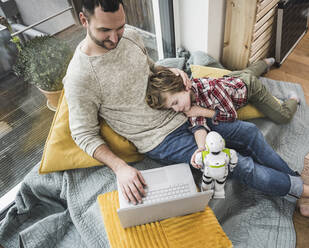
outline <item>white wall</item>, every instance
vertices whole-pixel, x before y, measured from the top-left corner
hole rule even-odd
[[[208,32],[207,41],[208,39],[207,45],[208,43],[207,49],[208,53],[218,60],[221,58],[222,53],[223,49],[224,37],[225,15],[225,11],[226,1],[224,0],[209,0],[209,5],[208,26]]]
[[[176,39],[176,47],[182,47],[190,51],[190,52],[200,50],[209,54],[218,60],[221,58],[223,43],[224,30],[225,12],[225,0],[174,0],[174,11]]]
[[[201,50],[205,51],[207,48],[207,28],[200,28],[207,26],[207,21],[206,14],[208,11],[208,0],[175,0],[174,4],[178,5],[178,10],[174,10],[176,12],[178,11],[178,17],[176,13],[175,24],[177,32],[179,32],[177,35],[178,40],[177,43],[180,46],[191,51],[197,50]]]

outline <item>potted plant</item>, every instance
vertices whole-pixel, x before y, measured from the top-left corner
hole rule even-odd
[[[61,91],[63,87],[62,80],[66,72],[67,67],[72,57],[72,49],[63,41],[51,36],[39,36],[41,37],[36,37],[24,43],[19,52],[17,61],[13,68],[17,76],[22,77],[25,81],[34,85],[46,96],[48,109],[54,110],[56,109]]]

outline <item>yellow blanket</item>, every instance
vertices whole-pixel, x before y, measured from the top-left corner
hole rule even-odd
[[[204,211],[184,216],[171,218],[157,222],[124,229],[122,227],[116,211],[119,207],[118,192],[114,191],[98,196],[98,201],[111,248],[159,248],[163,247],[174,248],[199,248],[212,247],[210,248],[221,247],[232,247],[232,244],[224,232],[217,220],[212,210],[208,206]]]

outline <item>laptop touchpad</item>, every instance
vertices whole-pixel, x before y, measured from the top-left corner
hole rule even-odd
[[[151,185],[157,185],[167,183],[168,179],[167,175],[165,170],[159,169],[161,170],[155,170],[148,173],[146,172],[148,171],[143,171],[143,173],[142,174],[148,186]]]

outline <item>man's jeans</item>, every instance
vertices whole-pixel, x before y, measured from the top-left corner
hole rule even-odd
[[[232,178],[236,179],[245,184],[270,195],[279,196],[292,195],[299,198],[302,193],[303,188],[303,184],[297,172],[292,171],[289,167],[265,140],[259,129],[252,123],[238,120],[227,123],[221,122],[217,125],[212,124],[212,120],[208,119],[207,123],[211,130],[216,131],[222,135],[226,142],[226,147],[234,149],[238,152],[238,163],[231,175]],[[185,123],[166,137],[162,143],[154,149],[145,154],[153,159],[165,164],[182,163],[190,163],[191,156],[197,148],[195,140],[193,135],[189,129],[189,124]]]

